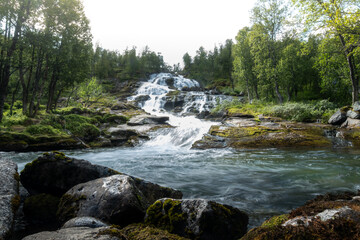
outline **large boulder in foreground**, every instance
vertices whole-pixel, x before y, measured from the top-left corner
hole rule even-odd
[[[15,213],[20,204],[19,189],[19,183],[17,169],[17,165],[11,161],[3,159],[0,159],[0,220],[0,239],[5,239],[6,236],[11,232]]]
[[[169,188],[165,188],[158,185],[124,175],[114,175],[109,177],[97,179],[89,182],[77,185],[65,193],[61,199],[59,206],[58,217],[62,223],[74,217],[79,217],[88,216],[97,218],[108,223],[124,226],[132,223],[141,222],[145,215],[146,209],[154,202],[158,199],[164,197],[181,198],[183,193]]]
[[[64,193],[72,187],[78,184],[93,180],[99,178],[109,176],[120,173],[104,166],[94,165],[87,161],[67,157],[62,152],[52,152],[50,153],[45,153],[32,162],[26,165],[20,176],[21,182],[26,189],[32,194],[46,193],[61,197]]]
[[[176,199],[160,199],[148,208],[145,219],[145,223],[152,226],[163,229],[175,234],[193,239],[205,239],[209,240],[214,239],[236,239],[242,236],[246,233],[248,222],[248,215],[238,209],[233,207],[202,199],[174,200]]]
[[[266,221],[260,226],[249,231],[241,240],[251,240],[255,239],[259,240],[276,239],[324,239],[328,240],[347,239],[360,239],[360,198],[359,193],[347,193],[340,194],[327,194],[316,198],[310,201],[303,206],[296,209],[288,214],[274,217]]]

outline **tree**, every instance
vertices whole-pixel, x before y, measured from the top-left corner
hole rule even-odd
[[[284,26],[287,15],[287,7],[283,0],[258,0],[257,3],[252,12],[252,20],[255,25],[253,29],[258,32],[254,36],[254,40],[259,41],[255,44],[253,44],[253,51],[255,59],[255,63],[257,64],[258,76],[264,77],[274,85],[275,92],[280,103],[283,103],[283,97],[280,91],[279,80],[280,82],[279,75],[277,71],[277,66],[279,63],[279,45],[277,41],[281,36],[282,30]]]
[[[250,103],[253,98],[253,92],[255,95],[256,99],[259,99],[258,86],[258,80],[255,73],[254,66],[255,65],[253,57],[251,53],[250,39],[249,34],[252,29],[246,27],[241,29],[236,37],[236,44],[233,45],[234,65],[233,77],[237,80],[239,84],[243,86],[245,83],[245,89]]]
[[[359,76],[355,56],[359,54],[359,45],[360,30],[359,25],[360,13],[359,0],[293,0],[301,10],[309,28],[313,28],[316,30],[320,29],[326,32],[330,38],[335,37],[339,40],[339,50],[343,52],[348,69],[348,73],[352,88],[352,102],[359,101]]]

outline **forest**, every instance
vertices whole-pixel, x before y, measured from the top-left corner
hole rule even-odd
[[[204,88],[217,90],[229,95],[244,95],[250,103],[256,100],[281,103],[293,101],[326,100],[339,104],[349,104],[358,100],[360,57],[360,0],[291,0],[258,0],[251,12],[251,25],[240,29],[234,41],[229,39],[210,50],[200,47],[195,56],[185,53],[183,57],[183,67],[179,64],[171,66],[165,63],[162,55],[151,50],[147,47],[141,51],[131,48],[122,52],[103,49],[100,44],[93,46],[89,23],[80,0],[1,0],[0,5],[0,122],[6,109],[11,116],[14,104],[21,105],[22,113],[27,116],[34,117],[42,107],[48,112],[55,110],[60,97],[84,96],[84,86],[99,85],[109,80],[113,83],[145,79],[149,74],[159,72],[175,72],[200,81]],[[87,94],[98,94],[94,90]]]

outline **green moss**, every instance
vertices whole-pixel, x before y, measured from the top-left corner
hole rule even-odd
[[[180,92],[179,90],[174,90],[176,91],[171,91],[166,94],[166,96],[173,97],[177,96],[181,93]]]
[[[26,132],[33,135],[52,135],[52,136],[60,134],[60,131],[55,129],[51,126],[47,125],[31,125],[26,128],[25,131]]]
[[[181,211],[181,201],[176,200],[172,199],[167,199],[163,201],[163,202],[159,200],[157,201],[147,209],[147,216],[145,222],[147,224],[154,225],[162,229],[167,230],[170,232],[176,232],[176,231],[180,225],[183,225],[187,218],[187,214]]]
[[[56,220],[56,214],[58,207],[59,202],[59,198],[52,195],[47,194],[43,193],[38,195],[31,196],[26,199],[24,203],[24,212],[27,217],[28,218],[35,221],[44,221],[42,222],[52,221]]]
[[[271,228],[277,226],[279,226],[285,222],[289,219],[289,215],[288,214],[284,214],[284,215],[275,216],[264,222],[261,226],[262,227]]]
[[[141,224],[133,224],[121,229],[121,233],[125,235],[128,240],[142,240],[146,239],[159,240],[166,240],[164,239],[171,240],[185,240],[188,238],[181,237],[174,234],[169,233],[168,231]]]
[[[15,195],[11,200],[11,204],[12,212],[15,214],[18,209],[20,205],[20,202],[21,200],[19,195]]]
[[[119,239],[127,239],[123,234],[121,230],[117,228],[112,226],[112,227],[99,231],[99,234],[98,232],[97,236],[101,236],[105,235],[118,238]]]
[[[57,214],[56,214],[61,222],[65,222],[75,217],[79,209],[79,202],[87,199],[85,195],[75,196],[67,194],[65,194],[61,197],[58,209]]]

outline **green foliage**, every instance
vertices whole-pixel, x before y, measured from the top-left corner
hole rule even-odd
[[[0,127],[2,124],[2,126],[9,127],[15,125],[23,125],[27,122],[29,118],[25,115],[23,114],[21,110],[15,110],[14,112],[13,110],[13,115],[10,115],[8,111],[4,113],[4,116],[2,122],[0,123]]]
[[[64,119],[64,128],[68,130],[74,135],[83,139],[87,141],[91,141],[95,139],[100,136],[100,130],[93,124],[97,124],[98,122],[96,118],[92,118],[86,117],[79,115],[74,114],[70,114],[63,117]]]
[[[277,105],[272,107],[268,112],[271,116],[280,117],[288,120],[302,122],[314,122],[320,120],[323,122],[327,122],[328,118],[335,110],[337,106],[334,104],[326,100],[322,100],[318,102],[301,103],[301,102],[296,103],[294,102],[290,102],[283,105]]]
[[[9,110],[10,109],[10,105],[8,103],[4,103],[4,110]]]
[[[99,83],[96,78],[91,78],[91,79],[81,84],[79,89],[78,91],[78,95],[82,100],[83,105],[84,107],[88,107],[95,103],[100,99],[103,97],[103,89],[101,85]]]
[[[16,102],[15,100],[13,107],[16,109],[22,109],[23,105],[22,107],[22,101],[18,100]]]
[[[60,134],[60,131],[53,128],[52,126],[48,125],[31,125],[27,127],[25,131],[26,132],[32,135],[52,135],[52,136]]]

